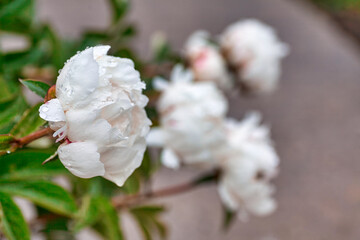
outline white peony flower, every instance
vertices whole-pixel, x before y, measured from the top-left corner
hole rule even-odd
[[[269,138],[269,131],[267,127],[263,126],[259,126],[260,118],[260,114],[254,113],[249,115],[241,122],[230,121],[226,123],[228,139],[229,150],[226,157],[222,159],[220,165],[222,169],[222,174],[219,186],[220,197],[227,208],[233,211],[240,210],[240,214],[245,217],[247,212],[261,216],[272,213],[276,207],[276,203],[271,197],[274,189],[269,182],[272,178],[276,176],[279,160]]]
[[[222,121],[227,111],[227,102],[225,98],[217,88],[214,83],[208,82],[192,82],[192,76],[191,71],[186,71],[179,65],[172,70],[171,83],[161,79],[155,79],[155,87],[163,91],[157,106],[160,116],[161,126],[157,128],[152,129],[147,139],[149,145],[163,147],[162,161],[167,167],[177,168],[180,164],[180,158],[185,164],[212,165],[216,159],[216,155],[224,142],[225,138],[224,130],[222,126]]]
[[[145,85],[140,79],[139,73],[135,70],[133,62],[129,59],[106,56],[110,46],[99,46],[89,48],[73,56],[65,65],[57,79],[56,88],[56,98],[47,102],[40,107],[40,117],[48,121],[51,128],[55,131],[54,136],[58,136],[58,141],[66,140],[58,149],[59,158],[66,168],[75,175],[82,178],[89,178],[97,176],[101,176],[121,186],[136,168],[140,166],[146,146],[145,139],[151,123],[147,117],[144,108],[148,100],[142,93]]]
[[[202,31],[197,31],[190,36],[187,41],[185,45],[185,54],[190,64],[190,66],[193,71],[195,76],[195,80],[202,81],[207,81],[216,83],[218,87],[224,90],[230,90],[233,84],[232,79],[228,71],[226,63],[217,46],[209,42],[209,36],[208,32]]]
[[[246,87],[255,92],[270,92],[276,87],[281,73],[281,64],[280,60],[287,55],[289,50],[287,45],[283,43],[278,39],[274,30],[270,27],[257,20],[251,19],[237,22],[229,26],[225,31],[220,38],[221,46],[225,55],[231,64],[237,69],[239,77]]]

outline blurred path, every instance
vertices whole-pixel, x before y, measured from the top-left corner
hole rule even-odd
[[[242,18],[252,17],[261,19],[276,27],[281,38],[292,47],[291,55],[285,60],[283,77],[280,88],[273,96],[251,99],[231,98],[231,116],[240,119],[247,110],[257,109],[263,111],[265,121],[271,125],[274,139],[282,160],[281,173],[276,182],[278,189],[276,196],[279,202],[279,209],[275,214],[267,218],[251,218],[248,223],[236,222],[228,233],[221,233],[221,209],[215,187],[205,187],[186,194],[161,200],[169,206],[169,211],[163,218],[170,223],[170,240],[218,240],[222,239],[245,240],[360,240],[360,234],[360,84],[360,61],[357,49],[335,29],[331,25],[326,19],[308,6],[294,0],[196,0],[134,0],[131,18],[139,24],[139,39],[134,43],[142,55],[147,55],[148,39],[153,31],[160,30],[166,32],[176,48],[180,48],[184,41],[191,32],[198,29],[209,29],[213,34],[217,34],[230,23]],[[73,1],[39,0],[43,18],[55,19],[59,31],[65,35],[76,36],[78,28],[92,26],[101,27],[106,26],[109,18],[100,0],[81,0]],[[156,180],[157,187],[184,181],[195,173],[191,171],[176,173],[169,170],[163,170]],[[133,234],[131,240],[138,239]],[[132,235],[133,231],[127,228]]]

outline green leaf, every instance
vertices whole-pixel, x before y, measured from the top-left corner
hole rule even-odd
[[[44,53],[44,49],[41,48],[41,46],[31,46],[27,51],[12,53],[5,54],[2,59],[3,64],[5,69],[8,71],[18,71],[22,69],[25,65],[34,64],[42,58],[43,58]]]
[[[111,6],[112,4],[111,8],[113,11],[113,21],[116,22],[123,17],[124,17],[129,8],[130,2],[129,4],[129,0],[110,0]]]
[[[145,239],[149,240],[153,239],[153,235],[158,234],[162,239],[166,239],[167,231],[166,226],[159,219],[159,214],[161,214],[165,209],[161,206],[139,206],[141,207],[136,207],[131,209],[130,211],[133,215],[144,235]]]
[[[105,239],[112,240],[120,240],[124,239],[121,229],[120,230],[119,218],[115,209],[108,198],[100,197],[100,195],[97,199],[98,205],[100,208],[101,213],[100,218],[100,219],[95,226],[96,230],[106,237],[105,238]]]
[[[18,138],[23,137],[37,130],[43,125],[47,122],[41,118],[40,119],[39,112],[39,107],[43,104],[39,103],[30,109],[26,110],[20,120],[11,131],[10,133],[14,136]]]
[[[72,233],[69,228],[71,228],[71,227],[69,223],[69,219],[64,217],[58,217],[58,215],[55,219],[51,219],[48,221],[46,221],[46,225],[41,230],[42,234],[43,232],[46,237],[45,240],[74,240],[78,239]]]
[[[18,180],[37,179],[45,177],[50,177],[61,174],[65,174],[67,172],[63,166],[60,161],[52,161],[42,166],[42,162],[48,158],[54,153],[55,149],[43,150],[33,150],[25,149],[6,155],[0,156],[0,180]]]
[[[50,182],[44,181],[26,181],[28,182],[20,181],[10,181],[6,182],[0,182],[0,192],[1,192],[26,198],[32,201],[36,204],[42,207],[59,214],[67,216],[73,216],[77,209],[75,202],[71,195],[61,187]]]
[[[141,166],[137,169],[135,173],[138,172],[145,178],[145,180],[151,179],[150,178],[153,172],[155,172],[159,166],[159,163],[155,162],[152,161],[148,151],[145,151],[143,160]]]
[[[140,178],[137,173],[138,172],[134,172],[126,181],[124,185],[121,190],[122,190],[127,194],[134,194],[138,192],[140,188]]]
[[[9,88],[7,83],[3,77],[1,75],[0,77],[0,100],[2,101],[8,99],[10,99],[13,95]]]
[[[19,13],[19,11],[21,11],[27,7],[30,6],[31,2],[30,0],[14,0],[4,6],[0,9],[0,18],[3,22],[3,18],[8,18],[13,16]]]
[[[48,90],[50,87],[49,85],[45,83],[40,81],[30,80],[20,80],[20,82],[32,91],[38,95],[43,98],[45,98],[46,95]]]
[[[8,134],[15,125],[15,122],[8,122],[10,123],[5,124],[0,127],[0,134]]]
[[[81,230],[83,228],[89,226],[93,224],[98,220],[100,212],[98,200],[97,198],[93,196],[88,195],[83,198],[83,199],[81,207],[76,215],[76,220],[74,228],[74,231],[77,232]]]
[[[13,142],[14,138],[12,135],[8,134],[4,135],[0,135],[0,155],[1,155],[12,152],[13,148],[12,149],[11,143]]]
[[[8,194],[0,193],[0,218],[3,231],[6,236],[10,240],[30,240],[30,232],[28,227],[20,210]]]
[[[223,209],[224,215],[223,230],[227,231],[230,227],[233,222],[234,222],[236,214],[232,211],[231,211],[225,207]]]
[[[26,104],[22,96],[18,96],[15,100],[4,103],[0,103],[0,107],[2,105],[6,107],[2,108],[4,107],[1,107],[2,111],[0,113],[0,127],[2,127],[14,121],[17,121],[20,114],[22,114],[26,107]]]

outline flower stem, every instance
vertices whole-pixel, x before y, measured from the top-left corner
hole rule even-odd
[[[33,141],[45,136],[49,135],[49,134],[53,133],[53,130],[51,128],[47,127],[47,128],[42,129],[32,133],[26,136],[15,140],[16,145],[21,148],[22,147],[27,144],[28,144]]]
[[[192,180],[192,181],[173,186],[158,190],[154,191],[149,191],[142,193],[135,194],[126,196],[120,195],[122,196],[116,196],[112,198],[112,203],[115,208],[125,207],[131,205],[154,198],[171,196],[189,191],[200,185],[207,183],[214,183],[217,179],[219,175],[219,171],[216,171],[209,173],[203,175]]]

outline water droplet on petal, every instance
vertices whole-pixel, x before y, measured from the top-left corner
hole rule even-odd
[[[42,109],[43,112],[48,112],[49,110],[50,109],[46,106],[42,107]]]

